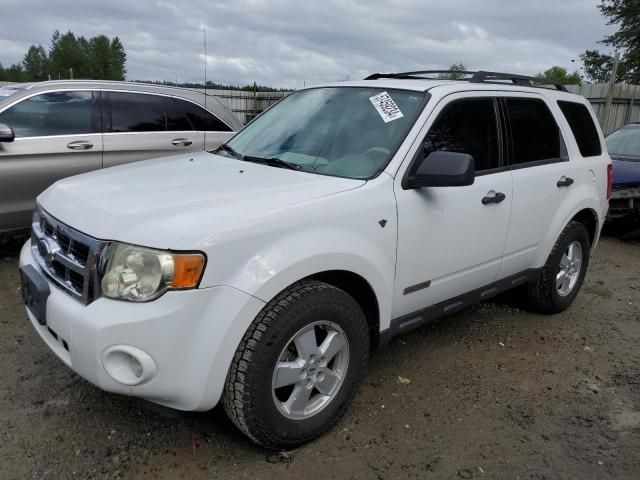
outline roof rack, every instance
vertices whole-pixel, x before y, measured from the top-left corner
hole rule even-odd
[[[515,85],[538,88],[545,88],[544,79],[516,74],[484,71],[462,71],[440,70],[426,70],[422,71],[416,71],[384,74],[378,73],[373,74],[365,78],[365,80],[375,80],[383,78],[396,79],[429,79],[423,75],[449,75],[454,74],[466,76],[470,78],[461,78],[460,81],[467,81],[471,83],[483,83],[502,84],[506,81]],[[563,84],[549,83],[556,89],[560,91],[568,91]]]

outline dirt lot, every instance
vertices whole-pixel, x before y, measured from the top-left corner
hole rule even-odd
[[[592,262],[586,283],[574,306],[563,314],[550,317],[530,314],[502,301],[482,305],[398,339],[372,359],[368,376],[349,413],[331,433],[294,453],[292,463],[268,463],[267,452],[250,444],[218,410],[168,419],[146,409],[130,399],[104,393],[71,373],[46,349],[29,324],[20,301],[15,255],[0,259],[0,479],[124,478],[129,479],[291,479],[491,478],[496,479],[640,479],[640,244],[605,238]]]

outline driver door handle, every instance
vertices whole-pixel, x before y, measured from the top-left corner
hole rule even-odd
[[[506,196],[505,194],[500,192],[496,192],[492,190],[493,191],[489,191],[485,197],[483,197],[482,202],[483,205],[496,204],[500,203],[505,200]]]
[[[571,186],[574,182],[575,181],[571,178],[563,175],[558,181],[557,183],[557,187],[561,188],[562,187],[567,187]]]
[[[190,139],[186,138],[176,138],[171,141],[172,145],[177,146],[189,146],[193,143]]]
[[[88,150],[93,148],[93,144],[91,142],[84,140],[81,140],[77,141],[73,141],[67,144],[67,148],[74,150]]]

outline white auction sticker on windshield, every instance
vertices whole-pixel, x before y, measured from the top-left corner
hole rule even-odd
[[[403,114],[391,96],[385,91],[381,93],[371,97],[369,99],[378,112],[385,123],[387,123],[403,117]]]

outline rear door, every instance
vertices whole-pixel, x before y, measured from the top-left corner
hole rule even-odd
[[[13,143],[0,143],[0,231],[29,226],[36,196],[57,180],[66,177],[101,168],[102,162],[102,135],[100,131],[99,92],[87,90],[65,90],[39,93],[19,100],[5,108],[0,114],[0,122],[9,125],[14,129],[16,137]]]
[[[507,160],[513,176],[513,197],[511,218],[503,263],[500,272],[500,278],[518,273],[531,268],[540,267],[541,248],[557,214],[581,178],[575,173],[575,162],[570,161],[564,137],[550,106],[541,95],[524,94],[506,95],[501,98],[501,105],[505,112],[509,140]]]
[[[192,151],[202,151],[203,135],[193,131],[188,123],[176,124],[173,116],[168,120],[167,113],[171,108],[172,97],[158,94],[124,91],[103,91],[103,110],[102,121],[104,132],[104,147],[103,166],[107,167],[135,161],[171,155]]]

